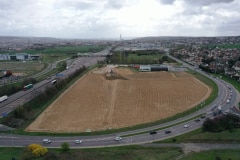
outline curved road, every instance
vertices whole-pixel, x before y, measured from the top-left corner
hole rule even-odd
[[[203,120],[202,118],[198,122],[193,119],[197,116],[199,116],[202,114],[209,118],[214,116],[212,107],[216,105],[217,106],[221,106],[222,112],[225,112],[229,110],[229,108],[236,104],[236,103],[239,98],[238,90],[237,92],[231,84],[227,84],[221,80],[214,78],[203,72],[198,70],[198,72],[210,78],[215,81],[218,86],[219,90],[218,96],[213,103],[206,107],[200,110],[196,110],[196,112],[169,122],[141,129],[140,129],[112,134],[96,136],[87,136],[63,137],[57,137],[35,136],[27,136],[7,134],[0,134],[0,146],[26,146],[33,143],[42,143],[42,139],[49,138],[52,142],[51,144],[42,144],[47,147],[61,147],[62,142],[68,142],[71,148],[91,148],[111,146],[118,146],[136,144],[143,144],[151,142],[165,139],[186,133],[201,127]],[[74,72],[74,68],[76,69],[80,67],[79,64],[85,64],[83,65],[88,66],[95,62],[96,64],[96,57],[86,57],[82,57],[74,61],[72,65],[64,74]],[[116,141],[113,139],[117,136],[121,136],[124,138],[120,141]],[[81,139],[83,142],[80,144],[76,144],[73,142],[77,139]],[[194,70],[193,66],[181,62],[188,68]],[[157,130],[157,134],[149,134],[149,130]],[[188,123],[189,127],[187,129],[183,126]],[[166,135],[165,131],[170,131],[172,132]],[[227,101],[231,96],[231,100],[228,104]],[[160,129],[164,127],[166,129]],[[97,57],[101,58],[105,59],[102,57]]]

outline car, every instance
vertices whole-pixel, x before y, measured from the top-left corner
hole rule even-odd
[[[157,131],[150,131],[149,134],[152,135],[157,134]]]
[[[118,141],[122,140],[122,137],[118,136],[116,137],[114,137],[116,138],[113,140]]]
[[[202,115],[201,118],[205,118],[205,115]]]
[[[195,119],[195,122],[199,122],[201,120],[199,119]]]
[[[185,124],[184,127],[185,128],[191,127],[190,126],[189,124]]]
[[[171,133],[172,132],[168,130],[164,132],[166,133],[167,134]]]
[[[43,139],[42,143],[48,144],[52,142],[51,141],[50,139]]]
[[[81,144],[82,142],[82,140],[75,140],[75,144]]]

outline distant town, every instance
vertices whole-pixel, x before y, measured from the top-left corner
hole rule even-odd
[[[164,51],[168,50],[170,54],[184,61],[208,72],[221,73],[240,81],[240,36],[229,37],[148,37],[138,38],[130,40],[123,40],[121,36],[119,40],[90,40],[68,39],[47,38],[35,37],[0,37],[0,60],[15,60],[19,61],[34,60],[41,60],[41,51],[47,48],[52,48],[62,46],[73,46],[96,45],[116,46],[114,50],[123,51],[148,50],[157,50]],[[23,52],[27,50],[36,50],[39,52],[36,54],[30,54]]]

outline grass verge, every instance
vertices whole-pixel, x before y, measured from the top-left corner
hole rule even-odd
[[[240,150],[238,149],[226,149],[222,150],[214,150],[204,151],[197,153],[189,154],[189,155],[182,158],[179,160],[239,160],[240,154]],[[218,157],[220,158],[217,158]]]
[[[203,132],[201,128],[191,132],[178,136],[154,143],[184,143],[188,142],[195,143],[232,143],[239,143],[240,141],[240,129],[236,129],[219,132]]]
[[[153,147],[133,146],[128,146],[124,147],[115,147],[107,148],[85,149],[72,149],[68,152],[62,152],[61,149],[49,149],[48,148],[49,152],[53,152],[56,156],[57,154],[58,159],[69,159],[73,160],[86,159],[110,160],[127,160],[125,159],[132,160],[152,160],[150,159],[167,160],[172,159],[182,154],[182,150],[180,148],[174,147],[169,148],[165,147]],[[13,157],[17,159],[19,159],[23,153],[24,148],[0,148],[0,156],[1,154],[0,160],[5,160],[10,159]],[[38,158],[38,160],[43,160],[43,158]]]

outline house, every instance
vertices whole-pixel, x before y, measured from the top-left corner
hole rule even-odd
[[[233,67],[236,71],[240,71],[240,61],[237,61],[234,65]]]

